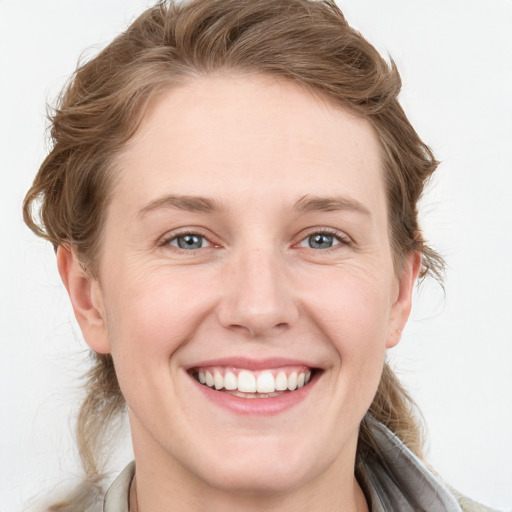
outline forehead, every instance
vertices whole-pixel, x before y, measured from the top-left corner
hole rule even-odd
[[[190,195],[215,195],[217,199],[233,202],[238,197],[259,195],[260,202],[271,201],[272,191],[279,190],[278,198],[293,201],[305,194],[321,196],[343,194],[384,209],[381,153],[377,135],[368,121],[340,107],[336,107],[294,83],[260,75],[217,75],[197,77],[185,85],[165,91],[153,100],[138,131],[117,159],[118,187],[113,196],[139,204],[149,201],[162,192]]]

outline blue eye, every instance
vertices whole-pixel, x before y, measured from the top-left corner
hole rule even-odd
[[[169,245],[185,250],[196,250],[210,245],[208,241],[202,236],[197,234],[184,234],[175,237],[169,241]]]
[[[301,247],[305,247],[313,249],[329,249],[340,244],[341,243],[340,238],[334,235],[327,233],[314,233],[301,241],[299,245]]]

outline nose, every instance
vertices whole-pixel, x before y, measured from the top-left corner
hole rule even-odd
[[[298,307],[294,297],[290,275],[285,266],[285,262],[272,250],[267,250],[256,249],[238,254],[229,265],[225,277],[225,293],[218,308],[218,317],[221,324],[226,328],[239,331],[251,337],[258,338],[271,337],[291,327],[297,320],[299,316]]]

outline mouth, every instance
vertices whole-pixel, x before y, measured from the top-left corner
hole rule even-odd
[[[307,386],[319,371],[314,368],[303,366],[288,366],[280,368],[262,369],[256,371],[244,368],[217,366],[195,367],[188,370],[189,374],[199,383],[215,391],[246,399],[263,399],[274,398],[293,393]]]

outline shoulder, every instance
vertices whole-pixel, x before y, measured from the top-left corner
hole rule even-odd
[[[476,502],[473,500],[463,495],[454,489],[450,489],[453,495],[457,500],[461,508],[465,512],[500,512],[495,509],[488,507]]]
[[[386,455],[384,463],[377,458],[368,458],[364,464],[364,469],[368,477],[370,489],[376,497],[374,501],[382,505],[374,510],[401,512],[411,510],[411,504],[414,510],[442,510],[446,512],[500,512],[494,509],[480,504],[468,498],[450,486],[434,471],[408,449],[396,435],[369,415],[367,420],[373,435],[376,447],[375,452]]]

